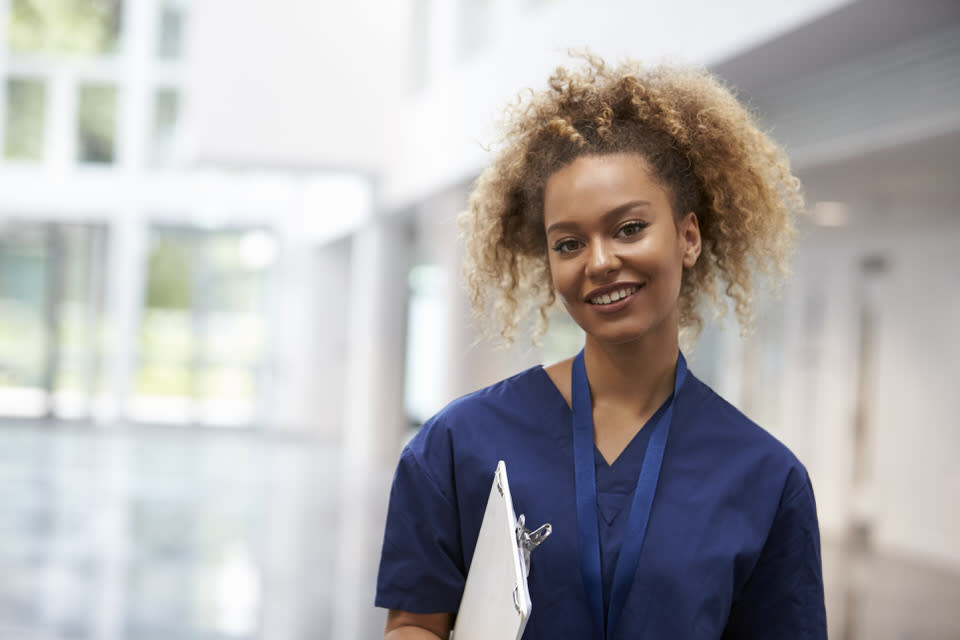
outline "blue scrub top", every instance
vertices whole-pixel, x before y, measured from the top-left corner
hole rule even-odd
[[[784,639],[826,637],[819,534],[813,492],[806,470],[788,449],[689,373],[680,389],[643,549],[617,628],[610,630],[609,638]],[[497,461],[505,460],[516,512],[525,514],[530,528],[550,521],[554,533],[532,554],[529,584],[533,606],[523,639],[590,638],[594,630],[579,567],[571,415],[568,405],[543,368],[538,366],[457,400],[428,421],[401,454],[391,491],[376,594],[376,606],[418,613],[456,612],[469,568]],[[604,608],[608,606],[611,581],[650,432],[645,427],[610,466],[595,449]]]

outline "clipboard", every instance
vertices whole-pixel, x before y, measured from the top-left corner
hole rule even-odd
[[[534,531],[526,530],[524,515],[516,519],[508,482],[505,464],[501,459],[497,465],[471,565],[468,573],[451,640],[520,640],[532,610],[532,605],[527,582],[530,564],[530,554],[552,531],[551,524],[545,524]]]

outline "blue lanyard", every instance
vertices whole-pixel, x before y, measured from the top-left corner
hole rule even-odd
[[[597,497],[591,396],[584,361],[583,350],[574,359],[572,371],[572,397],[575,476],[578,528],[578,546],[581,571],[593,619],[596,639],[603,640],[614,630],[633,580],[644,539],[661,468],[676,399],[687,374],[685,359],[679,354],[673,395],[660,419],[654,424],[633,497],[625,536],[615,569],[609,606],[608,626],[604,622],[600,552],[597,512]]]

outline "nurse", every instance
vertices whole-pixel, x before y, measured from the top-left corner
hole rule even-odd
[[[496,461],[505,459],[516,509],[532,524],[553,523],[553,533],[533,555],[529,581],[533,608],[524,639],[762,639],[826,638],[818,524],[812,488],[805,468],[786,447],[699,381],[680,352],[680,330],[699,331],[703,308],[731,303],[742,325],[750,326],[753,284],[760,273],[775,280],[784,274],[794,232],[792,218],[803,203],[785,156],[722,84],[703,70],[625,64],[611,69],[592,57],[580,69],[557,69],[546,89],[527,98],[507,114],[502,149],[478,180],[461,221],[466,241],[466,282],[478,318],[509,341],[532,305],[543,331],[547,312],[558,299],[586,334],[583,350],[570,360],[528,370],[451,403],[424,425],[402,454],[392,486],[375,603],[388,609],[386,639],[448,637],[471,561]]]

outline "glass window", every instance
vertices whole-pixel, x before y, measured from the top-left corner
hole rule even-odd
[[[266,296],[269,270],[276,257],[277,245],[273,235],[263,230],[235,230],[209,231],[158,227],[153,230],[147,277],[147,292],[141,336],[140,361],[136,385],[139,404],[155,416],[169,415],[169,421],[189,421],[233,424],[250,422],[260,393],[267,356]]]
[[[40,80],[16,78],[9,78],[6,83],[6,119],[4,149],[4,156],[9,159],[38,161],[43,159],[44,134],[46,114],[46,88],[44,82]]]
[[[421,264],[413,267],[408,273],[409,297],[408,307],[405,388],[405,409],[411,426],[419,426],[444,405],[447,399],[441,386],[434,383],[442,376],[444,364],[448,357],[445,347],[448,343],[444,293],[448,278],[447,273],[439,265]]]
[[[185,0],[161,0],[160,5],[160,12],[158,23],[157,56],[163,59],[179,59],[182,55],[185,17]]]
[[[25,53],[52,53],[86,55],[108,54],[116,50],[119,39],[123,4],[121,0],[10,0],[10,10],[8,28],[8,40],[11,51]]]
[[[107,229],[105,225],[58,224],[56,250],[61,256],[55,261],[61,272],[57,289],[59,319],[55,341],[59,352],[54,382],[56,414],[63,417],[81,417],[90,414],[93,397],[103,393],[102,377],[106,373],[101,362],[106,351],[105,286]]]
[[[36,390],[43,386],[48,347],[46,311],[48,306],[49,258],[48,238],[42,225],[36,224],[5,225],[0,236],[0,388],[23,390]],[[15,395],[22,397],[37,395],[21,392]],[[18,403],[9,401],[11,407]]]
[[[157,90],[154,96],[153,127],[151,153],[151,162],[153,166],[164,167],[174,165],[176,158],[176,135],[180,109],[179,93],[174,89],[165,88]]]
[[[137,379],[137,391],[155,396],[189,397],[191,393],[190,364],[192,358],[193,338],[190,310],[193,298],[192,247],[172,234],[158,232],[152,239],[147,271],[146,308],[144,312],[140,338],[142,359]]]
[[[52,413],[62,417],[79,417],[89,412],[93,396],[101,390],[104,324],[103,300],[107,231],[105,225],[9,221],[0,230],[0,415],[37,416]]]
[[[77,115],[77,158],[79,162],[109,164],[115,161],[115,147],[117,99],[117,91],[115,87],[103,85],[86,85],[79,88]]]

